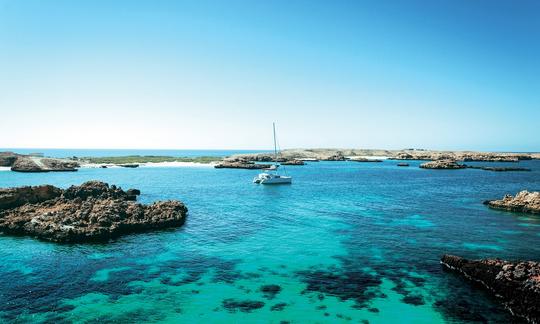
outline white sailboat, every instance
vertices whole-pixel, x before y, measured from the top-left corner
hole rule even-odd
[[[280,165],[276,164],[265,170],[269,172],[260,173],[258,176],[253,179],[253,182],[259,184],[292,184],[292,176],[285,176],[277,174],[277,170]],[[278,153],[276,140],[275,123],[273,123],[274,148],[274,159],[277,163],[278,157]]]

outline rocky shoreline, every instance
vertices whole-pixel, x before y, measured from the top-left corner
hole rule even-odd
[[[506,153],[455,151],[433,151],[416,149],[396,150],[348,149],[290,149],[282,151],[280,157],[275,159],[272,153],[238,154],[223,158],[217,157],[194,157],[150,156],[98,157],[60,159],[44,157],[38,154],[24,155],[11,152],[0,152],[0,166],[9,167],[14,171],[25,172],[75,171],[82,165],[90,164],[100,165],[104,168],[112,166],[119,166],[129,168],[135,168],[145,163],[174,162],[215,163],[214,168],[255,169],[269,168],[270,164],[264,162],[277,162],[283,165],[302,166],[307,162],[332,161],[381,162],[385,159],[394,160],[411,160],[428,161],[419,167],[429,169],[461,169],[468,168],[499,172],[506,171],[531,171],[526,168],[512,167],[469,166],[458,162],[510,162],[517,163],[523,160],[540,159],[540,153]]]
[[[515,316],[533,323],[540,323],[540,263],[531,261],[517,262],[511,262],[498,259],[468,260],[461,257],[450,255],[444,255],[440,262],[445,269],[456,272],[468,279],[480,285],[492,293],[496,298],[500,299],[506,308]]]
[[[363,149],[286,149],[281,152],[282,159],[291,160],[295,159],[307,161],[311,160],[330,161],[344,161],[350,159],[376,157],[386,157],[393,160],[423,160],[427,161],[444,160],[448,160],[468,162],[518,162],[523,160],[540,159],[540,153],[520,153],[457,151],[440,151],[417,149],[391,150]],[[265,162],[260,159],[271,158],[270,153],[259,153],[255,154],[239,154],[231,156],[231,158],[243,158],[247,160]]]
[[[484,201],[484,204],[490,207],[490,208],[510,211],[515,212],[529,213],[536,214],[540,214],[540,192],[529,192],[525,190],[520,192],[515,196],[509,195],[505,195],[502,199],[498,200],[490,200]]]
[[[44,240],[63,243],[103,242],[126,234],[180,226],[184,224],[188,209],[179,201],[171,201],[157,202],[147,205],[137,203],[136,198],[141,192],[135,188],[125,191],[118,187],[97,181],[90,181],[78,186],[72,186],[64,190],[50,185],[0,189],[0,231],[9,235],[20,235],[31,236]]]
[[[436,160],[434,161],[427,162],[420,164],[419,168],[432,169],[476,169],[488,171],[501,172],[512,172],[510,171],[523,172],[523,171],[528,172],[532,170],[528,168],[516,167],[500,167],[478,166],[473,166],[465,164],[461,164],[454,160]]]

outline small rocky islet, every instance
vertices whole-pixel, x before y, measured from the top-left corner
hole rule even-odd
[[[127,234],[183,226],[187,213],[187,208],[182,202],[174,200],[153,203],[149,205],[144,205],[136,202],[136,198],[141,192],[135,188],[125,191],[118,187],[99,181],[88,181],[79,186],[72,186],[65,190],[49,185],[0,189],[0,231],[7,235],[30,236],[43,240],[61,243],[103,242]]]
[[[535,214],[540,214],[540,192],[530,192],[525,190],[520,192],[514,196],[506,194],[502,199],[496,200],[487,200],[483,203],[491,208],[516,212],[528,213]]]

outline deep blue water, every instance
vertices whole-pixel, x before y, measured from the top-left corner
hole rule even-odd
[[[291,186],[263,186],[250,183],[258,171],[219,169],[206,167],[82,169],[73,173],[26,174],[0,170],[0,187],[43,184],[47,183],[63,187],[96,179],[143,191],[139,201],[146,203],[166,199],[181,199],[189,208],[188,221],[182,228],[127,236],[103,245],[59,245],[28,238],[0,236],[0,319],[4,321],[147,322],[247,322],[251,323],[360,322],[367,319],[370,323],[509,322],[510,317],[497,301],[460,278],[441,269],[439,259],[442,254],[451,253],[471,258],[498,257],[509,259],[540,259],[540,217],[491,210],[482,205],[482,201],[522,190],[540,190],[540,161],[524,161],[512,165],[532,168],[533,172],[491,172],[480,170],[423,170],[413,160],[409,168],[397,167],[395,160],[381,163],[321,162],[285,169],[295,178]],[[261,287],[272,284],[282,288],[274,294],[261,291]]]

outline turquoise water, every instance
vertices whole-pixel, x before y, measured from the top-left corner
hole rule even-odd
[[[292,323],[319,322],[370,323],[509,322],[509,316],[495,300],[453,274],[444,272],[437,261],[444,252],[473,258],[486,257],[540,259],[540,218],[486,209],[480,202],[524,189],[540,190],[540,161],[523,161],[518,164],[535,171],[498,173],[479,170],[426,170],[417,168],[418,162],[410,162],[410,168],[397,167],[395,160],[381,163],[321,162],[286,169],[295,178],[291,186],[261,186],[250,183],[258,171],[218,169],[204,167],[83,169],[74,173],[26,174],[0,170],[0,187],[49,183],[63,187],[96,179],[143,191],[140,200],[145,203],[165,199],[181,199],[189,208],[188,220],[183,228],[128,236],[104,245],[60,245],[27,238],[0,236],[0,321],[134,322],[280,323],[285,320]]]

